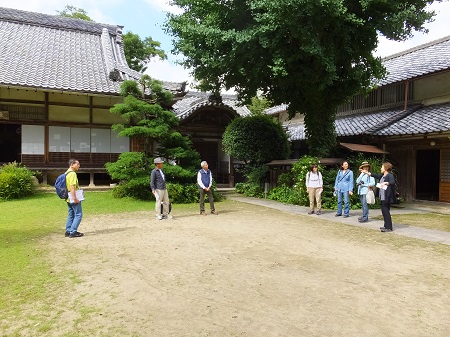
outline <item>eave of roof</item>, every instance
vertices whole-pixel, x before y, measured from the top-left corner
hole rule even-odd
[[[388,73],[387,77],[377,83],[380,86],[415,78],[448,69],[450,68],[450,36],[446,36],[446,37],[421,45],[387,57],[382,60],[382,62]]]
[[[235,95],[222,95],[222,103],[218,103],[210,102],[208,98],[210,94],[201,92],[189,92],[183,99],[179,100],[174,104],[173,109],[176,116],[182,120],[188,117],[201,108],[206,107],[220,107],[233,110],[241,117],[246,116],[250,114],[250,112],[246,106],[239,105],[239,101]]]

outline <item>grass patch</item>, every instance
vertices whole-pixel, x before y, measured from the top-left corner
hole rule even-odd
[[[413,226],[442,231],[450,232],[450,215],[445,214],[433,213],[427,213],[423,214],[419,213],[415,214],[393,215],[392,218],[395,226],[395,223]]]

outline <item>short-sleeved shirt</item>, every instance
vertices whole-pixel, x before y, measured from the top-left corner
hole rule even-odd
[[[77,190],[79,189],[79,185],[77,175],[74,171],[69,170],[65,172],[67,173],[66,177],[66,186],[68,190],[70,190],[70,186],[74,185],[75,186],[75,190]]]
[[[66,178],[66,186],[70,194],[70,186],[74,185],[75,186],[75,190],[77,190],[79,189],[79,185],[77,175],[74,171],[70,170],[67,170],[66,173],[67,173]],[[66,199],[67,202],[70,199]]]

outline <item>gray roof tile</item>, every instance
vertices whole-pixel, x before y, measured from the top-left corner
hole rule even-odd
[[[388,73],[387,78],[379,82],[378,85],[384,85],[406,80],[450,68],[450,36],[448,36],[443,38],[405,51],[385,58],[383,59],[383,63]]]
[[[121,81],[129,79],[138,80],[143,75],[129,68],[124,57],[122,38],[122,27],[82,20],[5,8],[0,8],[0,85],[20,86],[56,90],[110,94],[119,94]],[[163,87],[169,90],[177,92],[184,88],[183,84],[163,83]],[[110,79],[111,74],[119,76],[116,80]]]
[[[373,133],[375,135],[383,136],[402,135],[408,135],[425,134],[443,132],[448,132],[450,129],[450,103],[436,105],[424,107],[415,111],[403,118],[395,122],[384,128]]]
[[[246,106],[240,106],[237,97],[234,95],[222,95],[222,103],[215,103],[209,102],[208,98],[210,94],[201,92],[190,92],[182,99],[176,102],[173,106],[173,111],[181,120],[189,116],[198,109],[202,107],[211,106],[220,106],[230,108],[235,111],[238,115],[242,116],[246,116],[250,114],[250,112]]]

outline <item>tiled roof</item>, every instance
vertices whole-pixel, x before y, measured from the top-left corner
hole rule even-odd
[[[395,135],[419,133],[433,132],[434,125],[439,125],[440,117],[447,111],[447,117],[442,117],[442,130],[446,128],[450,131],[450,102],[448,105],[427,107],[419,110],[417,106],[411,107],[406,111],[400,108],[374,112],[370,113],[364,113],[340,117],[335,120],[335,129],[338,137],[362,135]],[[304,123],[286,124],[290,141],[302,140],[306,139],[305,127]],[[426,116],[427,123],[423,123],[424,118],[422,110],[427,110]],[[414,130],[419,130],[417,126],[420,125],[422,131],[414,132]]]
[[[286,111],[287,110],[289,105],[287,104],[283,104],[279,105],[269,108],[265,110],[264,111],[265,114],[270,114],[268,115],[276,114],[280,112]]]
[[[294,123],[285,125],[287,127],[287,131],[288,139],[291,141],[295,141],[302,140],[306,139],[305,128],[305,127],[304,123]]]
[[[412,107],[405,112],[402,108],[392,109],[381,111],[351,115],[336,118],[335,122],[336,130],[336,134],[339,136],[349,136],[365,134],[371,134],[376,131],[383,128],[408,114],[416,108]]]
[[[250,114],[250,112],[246,106],[240,106],[236,96],[232,95],[222,95],[222,103],[216,103],[210,102],[208,98],[210,94],[199,92],[190,92],[182,99],[176,102],[173,106],[173,111],[180,119],[184,119],[200,108],[208,106],[225,107],[234,110],[239,116],[245,116]]]
[[[388,73],[387,78],[379,82],[378,85],[384,85],[406,80],[409,79],[443,70],[450,68],[450,36],[416,47],[394,55],[384,58],[382,62]]]
[[[407,135],[424,134],[440,132],[448,132],[450,129],[450,103],[436,105],[424,107],[415,111],[403,118],[395,122],[384,128],[373,133],[375,135],[383,136],[402,135]]]
[[[121,81],[129,79],[137,80],[143,75],[129,68],[126,63],[122,41],[122,27],[63,17],[24,11],[0,7],[0,85],[27,87],[78,92],[110,94],[115,94],[119,93]],[[163,83],[164,87],[176,91],[182,84]]]

